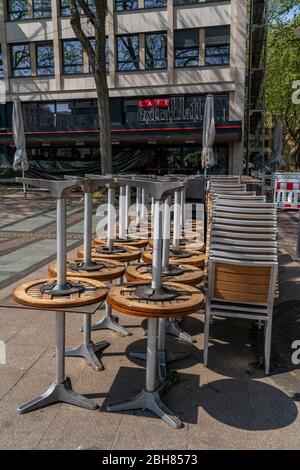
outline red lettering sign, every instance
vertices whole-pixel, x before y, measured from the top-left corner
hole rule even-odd
[[[146,99],[144,100],[138,100],[138,108],[141,109],[161,108],[169,108],[170,106],[170,100],[168,99]]]

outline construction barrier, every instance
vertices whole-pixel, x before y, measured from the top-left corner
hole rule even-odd
[[[296,179],[291,179],[291,177],[288,177],[288,180],[284,180],[284,178],[280,178],[280,180],[275,181],[274,194],[274,201],[280,209],[300,209],[300,177]]]

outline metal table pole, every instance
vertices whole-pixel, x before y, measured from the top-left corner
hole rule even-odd
[[[110,343],[107,341],[102,341],[96,344],[91,340],[91,315],[89,314],[84,315],[83,326],[81,329],[83,332],[83,342],[79,345],[73,348],[68,348],[65,352],[65,357],[81,357],[86,359],[96,371],[104,370],[104,366],[98,357],[96,353],[103,350],[108,347]],[[92,208],[93,200],[91,192],[85,192],[84,195],[84,263],[81,269],[87,269],[92,266],[91,252],[92,244]]]
[[[144,188],[142,188],[141,197],[141,219],[144,223],[147,212],[146,200],[147,198],[146,192]]]
[[[86,191],[84,194],[84,266],[91,266],[91,259],[92,239],[92,208],[93,200],[92,193]]]
[[[126,191],[126,187],[124,186],[120,186],[119,201],[119,238],[122,240],[126,239]]]
[[[56,311],[56,343],[55,366],[55,376],[54,381],[45,393],[21,405],[17,409],[17,413],[21,414],[35,410],[57,402],[62,402],[92,410],[97,409],[98,405],[94,402],[73,390],[70,379],[65,376],[65,312],[61,311]]]
[[[180,192],[176,191],[175,194],[174,207],[174,211],[173,232],[173,249],[175,250],[179,250],[180,238],[180,218],[181,214],[180,199]]]
[[[137,187],[136,190],[136,226],[138,227],[140,226],[141,218],[141,187]]]
[[[129,213],[131,205],[131,186],[127,185],[126,186],[126,209],[125,222],[125,226],[126,234],[128,234],[129,226]]]
[[[185,229],[185,211],[186,193],[186,188],[183,188],[180,195],[181,214],[180,219],[180,233],[183,234]]]
[[[128,336],[132,334],[125,328],[119,325],[117,321],[118,317],[113,315],[111,307],[106,303],[105,306],[105,313],[99,322],[95,323],[91,325],[91,330],[95,331],[103,329],[108,329],[115,332]],[[113,189],[109,187],[108,192],[108,227],[107,242],[107,246],[109,250],[113,250],[114,246],[114,234],[115,236],[114,227],[115,218],[114,216],[113,193]]]
[[[107,233],[108,231],[107,238],[107,246],[110,252],[111,251],[112,251],[114,246],[115,230],[115,218],[113,200],[113,189],[109,186],[108,193],[108,226]]]
[[[147,347],[146,378],[145,389],[134,398],[110,405],[107,408],[108,411],[119,411],[139,409],[146,409],[156,414],[174,428],[178,428],[182,427],[182,422],[162,403],[156,384],[157,354],[157,348],[158,322],[156,318],[148,318],[148,324]],[[161,285],[161,215],[160,200],[156,200],[154,206],[154,234],[153,241],[154,245],[153,252],[153,264],[152,283],[151,285],[153,289],[160,289]]]
[[[67,263],[66,242],[66,198],[58,198],[57,201],[57,287],[64,289],[66,282],[66,267]]]

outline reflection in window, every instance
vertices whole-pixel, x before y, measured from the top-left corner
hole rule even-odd
[[[83,73],[83,51],[81,43],[77,40],[64,40],[63,43],[63,74],[76,74]]]
[[[174,6],[184,5],[197,4],[202,3],[206,1],[217,1],[215,0],[174,0]]]
[[[118,68],[119,71],[132,70],[139,70],[139,39],[138,35],[129,35],[127,36],[117,36],[117,46]]]
[[[33,0],[33,17],[36,18],[50,18],[52,14],[51,4],[51,0]]]
[[[133,10],[138,9],[138,0],[115,0],[115,9],[118,11],[129,10]]]
[[[61,16],[71,16],[71,13],[70,4],[69,0],[60,0],[60,12]],[[92,0],[88,0],[88,5],[91,11],[94,12],[95,12],[95,2]],[[80,7],[79,10],[82,15],[83,13]]]
[[[167,33],[156,33],[154,34],[146,34],[145,39],[146,63],[146,69],[158,69],[167,68]]]
[[[8,19],[12,21],[15,21],[24,19],[28,18],[28,7],[27,0],[8,0]]]
[[[37,71],[37,75],[41,76],[42,75],[54,75],[54,52],[53,43],[41,43],[36,45],[36,49]]]
[[[167,0],[145,0],[144,3],[144,7],[147,8],[152,8],[163,7],[167,6]]]
[[[207,28],[205,34],[205,65],[229,65],[230,61],[230,26],[221,26],[219,27]]]
[[[199,65],[199,29],[190,29],[188,30],[181,30],[175,31],[174,36],[174,44],[175,52],[174,50],[175,58],[175,67],[194,67]]]
[[[105,51],[106,65],[106,70],[108,73],[109,69],[109,39],[110,38],[106,37]],[[94,38],[90,38],[90,41],[91,45],[95,51],[95,40]],[[92,68],[90,63],[89,68],[90,73],[92,72]]]
[[[11,46],[11,63],[12,75],[15,77],[31,76],[31,67],[30,52],[30,48],[29,44],[15,44]]]
[[[71,16],[71,12],[70,7],[69,0],[60,0],[60,12],[61,16]]]

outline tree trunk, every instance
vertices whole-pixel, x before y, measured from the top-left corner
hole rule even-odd
[[[112,164],[112,150],[111,127],[111,122],[109,100],[109,96],[107,88],[103,86],[103,79],[106,80],[106,76],[101,78],[102,72],[94,75],[96,87],[98,104],[99,126],[100,148],[101,169],[102,175],[111,174],[113,173]]]

